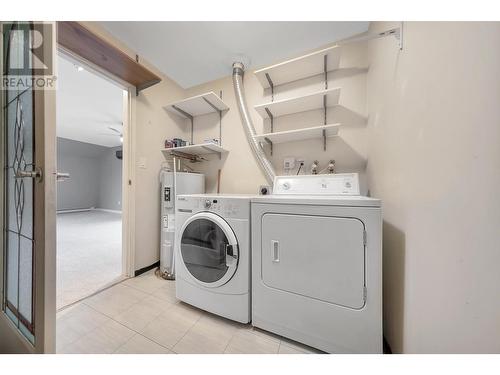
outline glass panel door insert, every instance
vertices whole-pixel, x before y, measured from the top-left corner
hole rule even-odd
[[[191,218],[187,220],[181,232],[180,251],[180,257],[187,270],[197,281],[203,285],[211,287],[217,287],[226,283],[234,274],[237,268],[239,250],[236,238],[230,226],[221,218],[214,214],[203,212],[192,216]]]
[[[212,283],[219,280],[226,274],[228,267],[226,264],[226,248],[229,244],[228,240],[221,228],[217,226],[214,222],[207,219],[197,219],[187,225],[182,235],[181,246],[182,258],[189,272],[197,279],[206,283]]]
[[[31,173],[34,169],[34,96],[32,88],[18,87],[5,91],[3,106],[4,118],[2,122],[5,142],[3,170],[5,183],[4,190],[4,264],[4,299],[2,303],[4,311],[29,341],[34,344],[34,295],[33,291],[34,269],[34,234],[33,227],[34,207],[33,203],[34,185],[35,180]],[[27,60],[32,43],[29,23],[11,23],[8,30],[3,35],[4,54],[2,63],[4,76],[12,75],[15,69],[15,75],[23,75],[28,76],[32,74],[31,68]]]

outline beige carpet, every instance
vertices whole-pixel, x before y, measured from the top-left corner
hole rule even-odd
[[[81,299],[99,290],[120,278],[122,274],[122,227],[121,214],[117,213],[97,210],[69,213],[58,213],[57,218],[57,305],[58,309]]]

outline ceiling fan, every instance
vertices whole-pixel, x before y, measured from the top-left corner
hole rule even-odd
[[[120,142],[123,143],[123,136],[122,131],[119,130],[113,127],[109,126],[108,125],[108,129],[109,129],[115,132],[116,133],[111,135],[119,136],[120,138]]]
[[[110,136],[116,136],[120,137],[120,142],[123,143],[123,135],[122,131],[112,126],[108,126],[106,127],[114,133],[102,133],[99,135]],[[119,123],[119,126],[123,127],[123,123]]]

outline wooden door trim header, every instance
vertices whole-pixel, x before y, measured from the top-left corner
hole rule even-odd
[[[145,89],[161,82],[161,78],[157,75],[117,48],[94,33],[78,22],[72,21],[59,21],[57,24],[57,41],[59,46],[84,59],[124,81],[130,84],[136,88],[136,94]]]

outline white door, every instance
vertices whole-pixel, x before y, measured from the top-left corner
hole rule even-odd
[[[47,81],[39,80],[36,88],[20,85],[18,81],[11,81],[8,86],[2,86],[2,104],[1,159],[2,167],[0,188],[2,192],[2,250],[0,273],[1,298],[0,305],[0,353],[37,353],[54,352],[55,342],[55,164],[54,156],[55,138],[55,93]],[[14,22],[2,24],[2,59],[1,74],[2,82],[7,82],[4,78],[45,76],[54,75],[55,31],[54,25],[49,23]]]
[[[325,302],[356,309],[362,308],[364,304],[365,266],[364,225],[360,220],[353,218],[269,213],[262,216],[262,275],[262,281],[269,287],[316,299]]]

